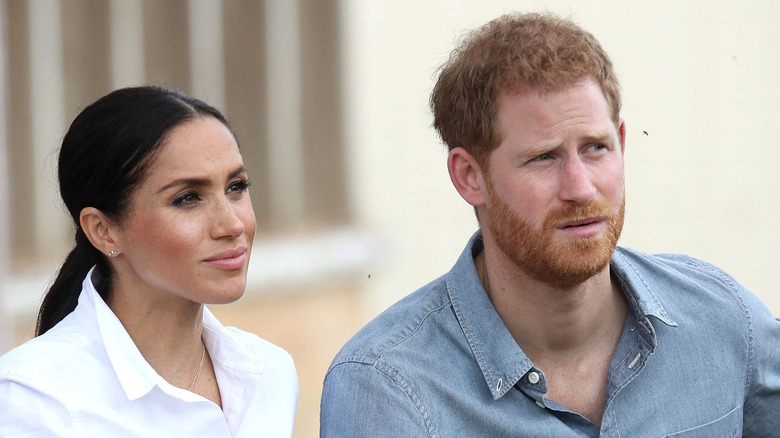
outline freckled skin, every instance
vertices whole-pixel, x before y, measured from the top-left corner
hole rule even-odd
[[[563,92],[549,92],[535,97],[506,95],[500,99],[499,119],[505,139],[490,156],[490,173],[498,194],[526,219],[539,224],[549,209],[567,203],[585,203],[595,197],[607,201],[616,211],[623,200],[623,167],[622,144],[614,123],[609,116],[607,104],[597,84],[588,81],[579,87],[568,88]],[[587,148],[597,143],[606,144],[607,150],[600,152]],[[585,137],[591,133],[605,136],[597,142]]]
[[[484,179],[489,193],[486,218],[485,239],[492,240],[513,263],[532,277],[557,287],[569,287],[580,283],[606,268],[622,228],[624,204],[623,149],[622,123],[616,128],[602,92],[595,82],[588,80],[576,86],[540,94],[534,91],[500,96],[498,116],[504,139],[490,157],[489,173]],[[569,221],[588,220],[575,228],[565,226]]]
[[[162,302],[182,300],[206,304],[233,302],[243,294],[246,283],[246,271],[256,226],[250,198],[245,185],[247,177],[236,141],[230,131],[215,118],[201,117],[173,129],[158,154],[146,178],[132,196],[132,213],[119,224],[115,236],[122,255],[114,259],[117,272],[112,284],[112,293],[128,293],[132,296]],[[246,261],[240,269],[232,270],[217,269],[205,261],[223,252],[237,248],[246,248]]]
[[[491,155],[477,190],[470,190],[469,179],[459,185],[480,213],[485,249],[475,260],[481,280],[494,307],[519,346],[548,379],[548,398],[582,414],[598,426],[602,418],[610,360],[618,341],[629,305],[618,285],[612,283],[608,265],[622,228],[625,197],[623,163],[625,124],[612,119],[606,100],[595,81],[587,80],[562,89],[540,92],[534,90],[500,96],[498,116],[503,139]],[[465,153],[457,152],[451,156],[454,170],[470,168],[457,162]]]

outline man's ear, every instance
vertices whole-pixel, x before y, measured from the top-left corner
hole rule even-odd
[[[107,256],[114,256],[122,251],[115,239],[115,234],[117,225],[110,221],[104,213],[93,207],[86,207],[80,211],[80,224],[81,228],[94,247]]]
[[[463,148],[459,147],[451,150],[449,154],[447,163],[451,181],[463,199],[471,205],[476,207],[485,204],[487,199],[487,193],[482,171],[474,156]]]
[[[624,154],[625,152],[626,128],[625,121],[621,118],[619,120],[618,132],[621,150],[621,153]]]

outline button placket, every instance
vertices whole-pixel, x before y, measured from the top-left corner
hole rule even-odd
[[[533,400],[536,405],[543,409],[549,409],[545,404],[544,396],[546,391],[544,380],[543,373],[535,368],[531,368],[519,383],[518,387],[524,387],[523,391]]]

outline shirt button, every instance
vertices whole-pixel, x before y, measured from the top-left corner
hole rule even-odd
[[[535,384],[539,382],[540,378],[539,374],[536,372],[530,372],[528,375],[528,379],[531,384]]]
[[[534,402],[540,407],[542,408],[546,408],[544,404],[542,402],[538,401]]]

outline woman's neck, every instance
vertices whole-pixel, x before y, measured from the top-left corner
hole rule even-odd
[[[173,385],[187,390],[191,385],[191,380],[202,363],[201,359],[204,355],[204,347],[201,339],[202,325],[203,305],[180,298],[160,298],[151,293],[113,281],[111,291],[108,297],[107,304],[118,318],[145,359],[160,376]]]

